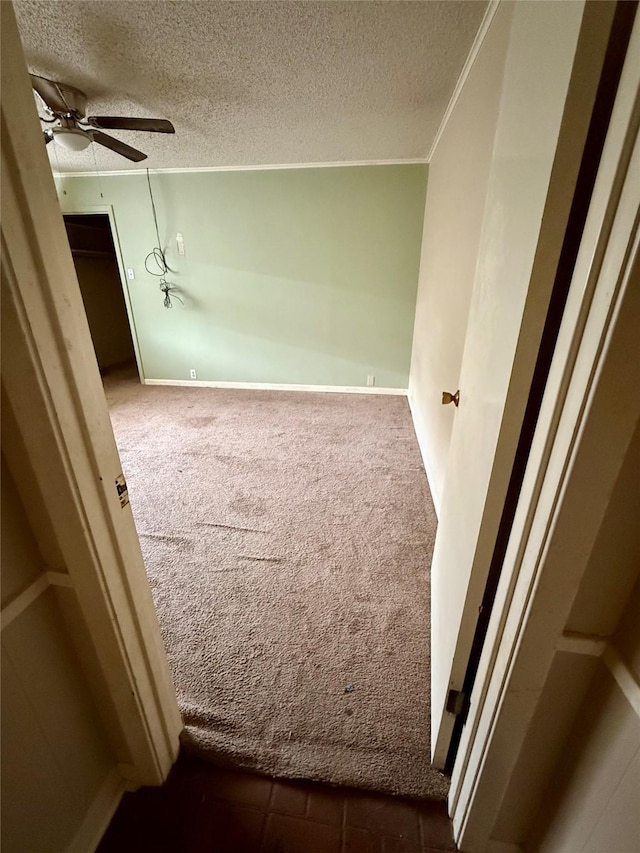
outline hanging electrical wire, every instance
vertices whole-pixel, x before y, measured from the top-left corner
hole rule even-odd
[[[148,186],[152,209],[157,240],[157,244],[146,257],[144,263],[146,271],[153,276],[160,277],[159,287],[164,295],[163,305],[167,308],[172,308],[172,297],[176,299],[184,305],[183,301],[175,292],[175,286],[166,280],[166,276],[170,269],[167,263],[165,254],[161,246],[156,210],[150,180],[149,170],[147,167],[146,171]],[[155,269],[150,269],[149,263],[155,263]]]
[[[102,198],[104,198],[102,183],[100,174],[98,170],[97,163],[95,148],[96,146],[90,145],[93,155],[93,159],[96,177],[97,177],[100,196]]]

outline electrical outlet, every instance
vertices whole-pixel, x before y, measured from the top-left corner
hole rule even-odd
[[[375,376],[373,375],[368,375],[367,378],[367,386],[374,386],[375,384]]]
[[[194,380],[197,378],[197,374],[195,369],[191,369],[190,372],[190,377],[193,381]]]
[[[133,280],[135,277],[134,271],[132,268],[128,268],[127,271],[127,275],[130,280]]]

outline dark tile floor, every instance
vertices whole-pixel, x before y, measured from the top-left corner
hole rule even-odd
[[[275,780],[249,773],[221,769],[186,756],[181,756],[163,787],[142,789],[125,795],[98,849],[98,853],[250,853],[415,853],[434,853],[454,850],[450,823],[443,803],[420,802],[312,783]]]

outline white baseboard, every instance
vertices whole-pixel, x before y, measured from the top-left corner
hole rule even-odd
[[[417,407],[413,402],[411,393],[407,393],[408,401],[417,440],[419,446],[434,507],[437,519],[440,517],[440,496],[434,485],[435,481],[431,471],[430,456],[427,449],[426,438],[426,430],[423,422]]]
[[[616,682],[618,686],[638,717],[640,719],[640,685],[635,674],[624,660],[620,656],[617,650],[613,644],[609,643],[603,653],[603,660]]]
[[[257,390],[293,391],[304,392],[316,392],[388,395],[407,396],[407,389],[370,386],[335,386],[288,384],[258,383],[215,381],[148,379],[144,379],[144,384],[149,385],[196,387],[226,389]]]
[[[561,652],[597,657],[601,657],[607,646],[607,638],[594,635],[590,635],[573,632],[564,632],[558,639],[556,643],[556,649]]]
[[[73,581],[67,573],[56,571],[44,571],[24,590],[2,607],[0,614],[0,629],[3,630],[7,627],[43,593],[51,586],[73,587]]]
[[[125,789],[124,781],[118,768],[114,768],[107,776],[90,806],[74,838],[68,847],[66,853],[94,853],[119,804]]]

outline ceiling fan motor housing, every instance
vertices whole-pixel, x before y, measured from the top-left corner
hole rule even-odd
[[[147,158],[145,154],[120,140],[102,132],[101,128],[119,130],[142,131],[158,133],[176,133],[172,123],[165,119],[118,116],[86,116],[87,100],[85,93],[75,87],[30,73],[33,90],[38,94],[49,114],[53,116],[54,126],[42,130],[46,145],[54,140],[68,150],[77,152],[86,148],[93,142],[109,149],[134,162],[139,162]],[[49,119],[42,120],[51,123]]]

